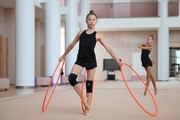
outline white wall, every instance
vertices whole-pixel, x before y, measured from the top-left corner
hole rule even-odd
[[[154,31],[99,31],[99,32],[105,39],[112,48],[119,58],[123,60],[122,61],[132,65],[133,60],[132,55],[133,57],[133,53],[141,52],[141,50],[137,48],[139,44],[146,43],[147,36],[152,34],[153,35],[155,40],[154,41],[152,45],[153,48],[151,53],[150,56],[151,60],[155,61],[155,63],[152,68],[152,71],[155,78],[157,77],[157,57],[158,59],[157,50],[157,41],[158,43],[157,36],[157,30],[152,30]],[[97,43],[95,50],[96,50],[96,55],[98,64],[97,71],[95,77],[96,80],[99,80],[106,79],[106,71],[103,71],[103,59],[106,58],[112,58],[106,51],[102,46],[100,43]],[[170,30],[169,40],[170,42],[170,47],[180,47],[180,30]],[[127,80],[131,80],[132,71],[131,71],[126,67],[124,67],[123,70],[125,74],[125,76]],[[116,79],[121,79],[121,76],[117,70],[116,75]],[[140,57],[138,62],[138,65],[140,61]],[[143,66],[138,66],[141,67]]]
[[[180,22],[180,17],[168,17],[167,20],[167,27],[172,28],[180,28],[180,24],[179,20]]]
[[[179,47],[180,49],[180,30],[172,30],[168,33],[170,34],[169,40],[170,42],[169,46],[172,47]]]
[[[98,19],[98,22],[96,26],[96,29],[101,31],[102,30],[144,30],[142,29],[147,30],[157,30],[159,28],[160,24],[160,18],[156,17],[157,18],[131,18],[115,19]],[[178,17],[168,17],[167,20],[167,26],[170,28],[180,28],[180,18]]]
[[[100,31],[98,32],[104,37],[107,42],[112,48],[120,60],[121,58],[122,60],[122,62],[126,62],[127,64],[132,65],[132,61],[133,59],[132,57],[134,52],[142,52],[140,51],[142,50],[138,49],[138,45],[144,43],[145,45],[148,36],[152,34],[154,36],[155,40],[153,43],[153,49],[150,56],[151,56],[151,59],[155,61],[157,64],[157,31],[102,31],[104,32]],[[97,42],[96,48],[95,48],[98,65],[96,72],[95,79],[97,80],[101,80],[106,79],[106,71],[103,71],[103,59],[106,58],[112,58],[106,51],[99,42],[98,44]],[[123,67],[123,72],[124,70],[125,77],[127,80],[131,80],[132,75],[132,71],[128,70],[130,69],[126,67]],[[152,69],[153,73],[156,79],[157,65],[155,64]],[[116,71],[116,79],[122,79],[120,73],[119,75],[119,71]],[[140,62],[140,58],[139,57],[139,61],[136,62]]]
[[[172,42],[180,43],[180,30],[170,30],[169,35],[170,33],[169,41]]]
[[[149,29],[153,30],[157,30],[157,29],[160,25],[160,18],[124,18],[122,19],[98,19],[98,24],[97,22],[96,29],[99,30],[141,30],[146,29],[151,30]],[[178,26],[179,22],[178,24],[177,22],[177,28]],[[180,17],[179,20],[180,22]],[[180,25],[179,26],[180,28]]]

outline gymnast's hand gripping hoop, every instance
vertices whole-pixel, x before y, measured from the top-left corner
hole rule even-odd
[[[44,112],[48,106],[49,102],[50,104],[50,100],[51,100],[54,93],[56,87],[60,78],[64,64],[65,61],[64,60],[60,69],[60,73],[58,75],[58,79],[57,77],[56,84],[54,86],[49,98],[46,104],[46,98],[48,94],[48,92],[50,88],[50,86],[54,77],[55,74],[61,62],[58,63],[55,69],[51,78],[47,89],[45,94],[44,99],[42,106],[42,112]]]

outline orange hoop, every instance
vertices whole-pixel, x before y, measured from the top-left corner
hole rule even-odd
[[[64,61],[63,61],[60,71],[60,72],[56,81],[56,82],[55,86],[54,86],[50,96],[47,103],[46,102],[46,106],[45,104],[47,95],[48,95],[48,92],[53,79],[58,67],[60,64],[60,62],[58,63],[53,73],[52,78],[51,78],[47,89],[45,94],[42,106],[42,112],[44,112],[48,106],[49,102],[50,104],[50,100],[51,100],[54,93],[56,87],[58,83],[62,70],[62,69],[64,65]]]
[[[81,104],[82,112],[85,113],[84,100],[84,82],[86,75],[86,70],[84,70],[84,77],[82,79],[82,84],[81,97]],[[89,105],[90,106],[92,102],[92,98]],[[94,84],[94,83],[93,82],[93,84]],[[94,88],[94,85],[93,86]]]
[[[153,114],[149,112],[140,104],[131,91],[126,81],[122,70],[122,66],[120,64],[119,66],[121,67],[120,71],[121,69],[121,74],[124,82],[129,92],[133,98],[136,102],[142,109],[144,111],[151,116],[153,116],[153,117],[157,115],[158,113],[158,108],[155,100],[152,94],[147,86],[143,80],[135,70],[129,65],[125,63],[121,63],[123,64],[130,68],[138,77],[143,83],[146,88],[150,94],[151,97],[154,103],[156,110],[156,112],[157,113]]]
[[[85,113],[84,100],[84,82],[86,75],[86,70],[84,70],[84,77],[82,79],[82,84],[81,97],[81,104],[82,112]]]

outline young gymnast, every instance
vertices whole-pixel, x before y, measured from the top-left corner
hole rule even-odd
[[[95,71],[97,66],[96,57],[94,50],[97,41],[98,41],[103,45],[108,53],[115,59],[119,66],[121,63],[118,58],[113,51],[110,46],[109,46],[101,35],[95,31],[95,26],[97,22],[97,16],[92,10],[87,14],[86,19],[87,29],[83,31],[79,31],[72,42],[67,48],[64,53],[59,59],[59,61],[65,60],[66,55],[71,51],[76,43],[79,42],[79,48],[76,61],[73,67],[72,68],[70,75],[68,77],[69,82],[81,99],[81,89],[76,80],[77,76],[81,73],[84,67],[86,68],[87,72],[86,91],[86,96],[87,97],[83,96],[84,100],[85,111],[85,115],[90,115],[90,103],[92,98],[93,92],[93,86]]]
[[[147,74],[146,77],[147,81],[146,82],[147,87],[149,87],[150,82],[150,78],[153,84],[155,95],[157,94],[156,82],[151,72],[151,68],[153,63],[149,57],[149,55],[152,49],[151,44],[154,40],[153,35],[150,35],[149,37],[148,35],[147,42],[146,44],[142,44],[137,47],[141,49],[142,49],[141,58],[142,65],[145,69]],[[145,87],[144,95],[146,95],[147,91],[147,90]]]

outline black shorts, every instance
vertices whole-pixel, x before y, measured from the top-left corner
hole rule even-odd
[[[142,66],[146,68],[146,67],[151,66],[152,66],[152,62],[142,62]]]
[[[84,61],[80,59],[77,59],[75,63],[76,64],[82,66],[84,68],[85,66],[86,70],[90,70],[98,66],[97,65],[96,59],[92,59],[87,61],[88,60]]]

